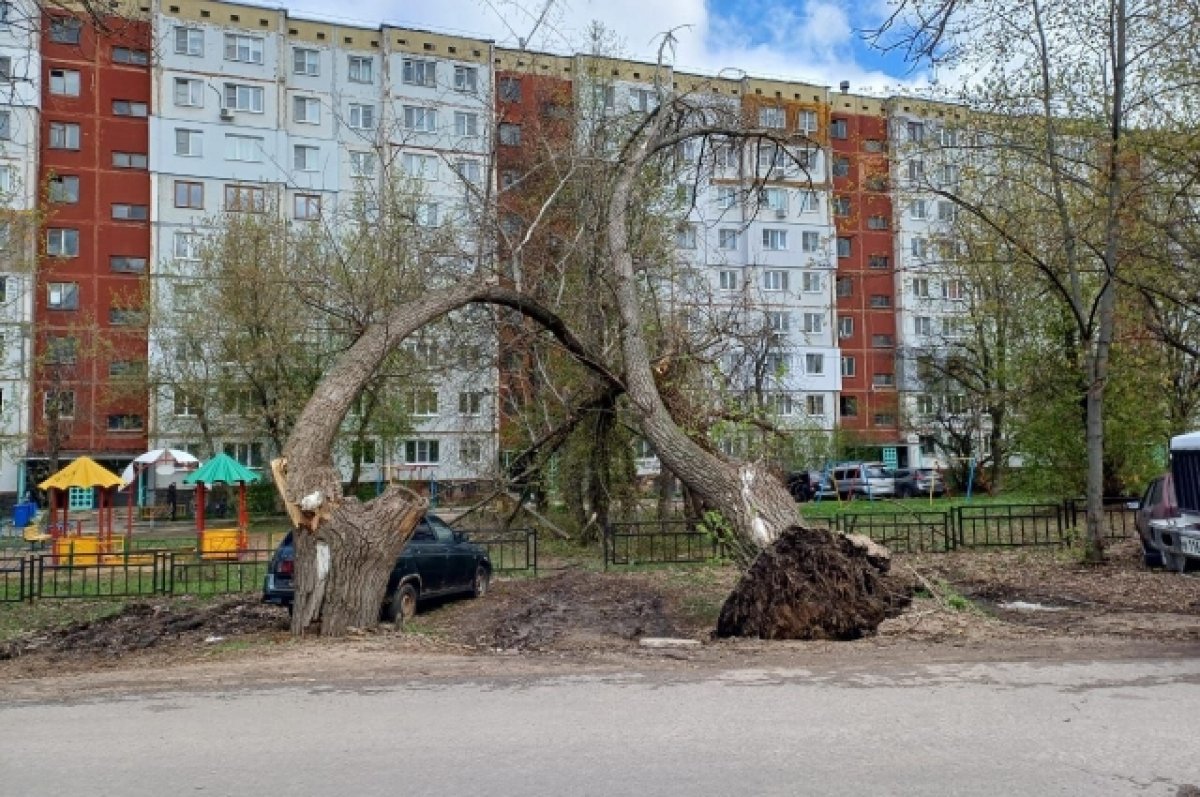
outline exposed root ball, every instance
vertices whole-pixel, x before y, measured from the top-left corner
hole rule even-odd
[[[814,639],[851,640],[874,632],[884,619],[899,614],[911,601],[911,586],[889,574],[889,560],[885,550],[873,545],[870,550],[855,540],[826,531],[793,526],[782,533],[774,543],[762,551],[736,585],[722,607],[716,632],[719,637],[744,636],[771,639]]]

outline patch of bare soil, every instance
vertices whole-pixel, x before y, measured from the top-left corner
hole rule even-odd
[[[1121,542],[1109,548],[1107,563],[1100,565],[1083,564],[1070,552],[1024,550],[958,553],[901,557],[902,562],[930,580],[947,583],[995,619],[1015,626],[1059,633],[1153,638],[1159,640],[1200,640],[1200,579],[1143,567],[1137,543]]]
[[[416,626],[454,642],[476,648],[505,651],[602,648],[648,636],[693,636],[711,629],[711,618],[689,615],[680,604],[686,595],[655,573],[600,573],[579,569],[570,569],[540,579],[498,582],[482,601],[451,603],[417,618]],[[722,596],[728,587],[717,586]],[[691,590],[703,589],[693,584]]]
[[[287,631],[287,615],[281,609],[261,603],[257,596],[239,596],[213,603],[199,603],[192,605],[182,601],[154,601],[131,603],[118,613],[101,619],[77,622],[62,628],[25,634],[0,645],[0,661],[36,654],[48,662],[85,657],[116,658],[153,648],[199,646],[267,633]]]

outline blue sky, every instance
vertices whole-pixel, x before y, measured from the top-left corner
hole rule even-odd
[[[385,20],[411,26],[483,36],[509,46],[532,33],[531,46],[558,52],[584,51],[589,48],[589,29],[594,20],[605,26],[620,56],[654,58],[662,31],[676,30],[675,65],[682,68],[713,72],[728,68],[742,69],[751,75],[795,79],[836,87],[841,80],[850,80],[853,90],[884,93],[901,86],[922,83],[923,73],[913,73],[898,58],[879,55],[863,42],[857,30],[877,24],[887,10],[887,0],[629,0],[437,0],[425,3],[400,3],[395,0],[359,0],[339,15],[373,23]],[[326,15],[329,0],[282,0],[288,8]]]

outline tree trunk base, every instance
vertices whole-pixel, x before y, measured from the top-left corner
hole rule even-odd
[[[716,630],[717,637],[756,637],[766,639],[853,640],[875,632],[881,621],[899,614],[911,601],[912,585],[888,573],[890,562],[885,550],[875,545],[870,550],[839,534],[795,526],[788,528],[754,560],[723,605]]]

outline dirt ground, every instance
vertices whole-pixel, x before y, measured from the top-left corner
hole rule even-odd
[[[483,600],[447,601],[426,607],[403,631],[381,626],[347,640],[293,639],[288,632],[286,611],[261,604],[254,594],[209,602],[183,599],[131,602],[115,614],[87,618],[86,606],[70,608],[82,620],[13,634],[0,644],[0,685],[57,675],[158,670],[167,681],[174,667],[216,668],[215,679],[311,672],[326,667],[384,667],[452,659],[483,674],[514,667],[535,670],[554,661],[618,668],[647,661],[682,660],[696,666],[760,666],[765,662],[813,655],[829,661],[909,657],[915,662],[947,656],[1131,656],[1155,646],[1200,656],[1200,578],[1143,569],[1132,544],[1112,548],[1109,564],[1099,567],[1082,566],[1070,551],[1003,551],[896,557],[893,567],[913,572],[927,587],[902,616],[885,622],[874,637],[849,643],[784,643],[753,640],[712,640],[711,634],[720,606],[739,574],[731,567],[702,566],[605,573],[584,567],[568,567],[535,579],[497,580]],[[649,651],[637,644],[642,637],[686,637],[703,642],[698,648]]]

